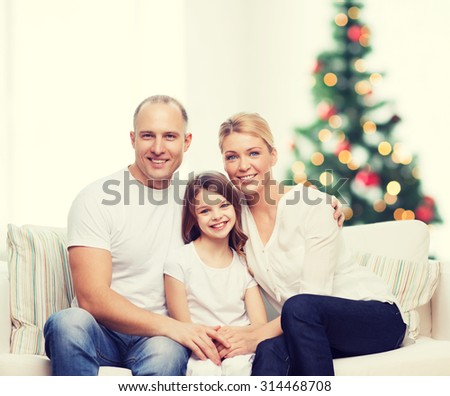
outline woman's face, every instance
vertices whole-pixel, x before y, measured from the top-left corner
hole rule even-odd
[[[248,195],[259,194],[267,183],[271,178],[271,168],[276,162],[277,158],[277,154],[274,148],[271,153],[265,142],[262,138],[248,134],[242,133],[232,133],[223,139],[222,147],[223,153],[224,168],[233,184],[243,192]]]

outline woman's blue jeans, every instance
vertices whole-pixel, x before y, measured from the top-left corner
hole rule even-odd
[[[90,313],[80,308],[70,308],[58,312],[50,316],[45,325],[44,330],[46,352],[51,361],[53,375],[79,376],[80,375],[93,376],[97,375],[100,366],[111,366],[122,367],[130,369],[133,375],[152,376],[176,376],[185,375],[187,362],[191,352],[180,344],[166,337],[160,336],[150,337],[132,336],[109,330],[97,322]]]
[[[328,296],[301,294],[290,298],[284,304],[281,315],[282,335],[262,342],[258,345],[251,375],[258,376],[284,376],[288,375],[305,376],[325,376],[334,375],[333,358],[339,358],[377,353],[395,349],[400,346],[404,338],[406,326],[396,305],[375,301],[358,301]]]

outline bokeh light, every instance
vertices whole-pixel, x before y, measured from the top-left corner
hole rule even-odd
[[[336,75],[335,74],[330,72],[330,73],[325,74],[323,80],[326,86],[332,87],[336,85],[338,80]]]
[[[335,21],[336,25],[343,27],[344,26],[348,23],[348,17],[344,13],[340,13],[335,16]]]
[[[323,164],[324,160],[324,156],[323,154],[319,152],[316,152],[311,155],[311,163],[316,166],[319,166]]]
[[[397,181],[392,181],[387,184],[386,189],[387,193],[388,193],[391,195],[395,196],[399,194],[401,190],[401,186],[399,182]]]

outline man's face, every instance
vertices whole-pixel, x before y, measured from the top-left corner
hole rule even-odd
[[[192,136],[185,131],[186,124],[178,107],[172,104],[156,103],[148,103],[143,105],[136,119],[135,126],[135,131],[130,132],[130,136],[133,147],[135,150],[135,162],[130,168],[131,173],[137,180],[151,188],[160,189],[165,188],[169,185],[169,181],[182,162],[184,152],[189,148]]]

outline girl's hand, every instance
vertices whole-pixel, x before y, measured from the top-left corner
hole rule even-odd
[[[228,348],[221,344],[217,346],[217,349],[221,358],[229,358],[240,355],[254,353],[259,342],[255,332],[256,326],[238,327],[224,326],[218,331],[219,335],[225,338],[230,345]]]
[[[228,347],[232,346],[228,342],[225,336],[220,334],[216,331],[217,327],[211,327],[190,323],[179,322],[174,320],[167,335],[169,337],[190,349],[199,359],[204,360],[209,359],[218,366],[221,364],[221,358],[215,344],[215,342],[223,346]]]

